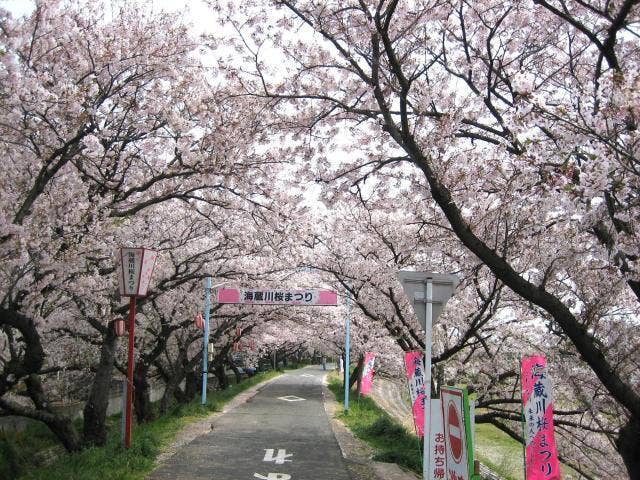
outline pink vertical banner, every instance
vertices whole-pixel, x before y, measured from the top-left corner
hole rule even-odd
[[[372,388],[374,372],[375,354],[373,353],[366,353],[364,357],[363,371],[360,388],[360,394],[365,396],[370,394]]]
[[[561,474],[556,444],[554,436],[552,387],[548,372],[546,358],[540,354],[522,358],[521,366],[523,412],[525,419],[525,430],[524,435],[526,443],[525,452],[526,480],[555,480],[561,478]]]
[[[411,399],[414,423],[416,431],[419,437],[423,437],[425,420],[424,415],[425,389],[424,366],[423,353],[419,351],[405,352],[405,364],[409,390]]]

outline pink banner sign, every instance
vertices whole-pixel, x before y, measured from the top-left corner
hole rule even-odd
[[[525,432],[526,448],[525,452],[526,474],[526,480],[553,480],[561,478],[561,474],[554,434],[553,415],[553,404],[552,387],[548,372],[546,358],[540,354],[523,358],[521,362],[523,411],[525,418]]]
[[[337,293],[332,291],[311,289],[303,290],[267,289],[243,289],[219,288],[217,294],[217,302],[224,304],[274,305],[328,306],[335,306],[338,304],[337,299]]]
[[[423,358],[423,353],[419,351],[405,352],[405,362],[406,372],[412,405],[414,424],[417,433],[419,437],[423,437],[425,420],[424,415],[425,391],[424,363]]]
[[[375,353],[366,353],[364,358],[364,362],[363,371],[360,388],[360,394],[365,396],[371,393],[373,381],[374,373]]]

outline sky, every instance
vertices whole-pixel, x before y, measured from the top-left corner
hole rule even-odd
[[[153,6],[163,10],[172,11],[182,11],[193,21],[195,29],[199,32],[207,28],[207,18],[211,18],[210,9],[203,0],[151,0]],[[32,12],[35,4],[35,0],[0,0],[0,5],[8,10],[16,17],[26,15]]]

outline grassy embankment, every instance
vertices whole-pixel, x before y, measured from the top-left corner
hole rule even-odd
[[[420,443],[415,435],[411,434],[402,426],[395,421],[370,398],[366,397],[357,398],[354,394],[350,399],[348,414],[341,409],[337,415],[356,436],[374,448],[375,452],[373,459],[377,461],[395,463],[410,470],[421,473],[421,454]],[[337,402],[344,403],[344,390],[341,379],[334,374],[329,377],[329,389],[335,394]]]
[[[369,398],[359,398],[351,398],[348,415],[341,410],[338,416],[351,430],[359,438],[375,449],[374,461],[392,462],[421,474],[421,448],[416,435],[408,432]],[[522,446],[492,425],[479,423],[476,427],[476,458],[505,480],[519,480],[523,478],[522,455]],[[341,379],[332,375],[329,386],[339,402],[344,402],[344,392]]]
[[[179,431],[187,425],[222,409],[223,405],[241,392],[263,381],[280,374],[272,371],[259,374],[225,390],[212,392],[207,397],[207,405],[200,405],[200,398],[194,399],[191,403],[177,406],[169,413],[152,422],[134,427],[132,437],[132,447],[127,450],[122,446],[120,428],[120,415],[109,418],[110,435],[106,446],[91,448],[76,454],[62,454],[52,462],[46,460],[47,452],[59,450],[59,444],[48,429],[43,424],[35,424],[20,432],[0,432],[0,480],[142,480],[154,467],[156,458],[163,449],[172,443]]]

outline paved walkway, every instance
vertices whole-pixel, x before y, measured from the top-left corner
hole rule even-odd
[[[149,476],[148,480],[186,479],[191,480],[232,480],[249,479],[280,480],[351,480],[324,408],[322,379],[326,373],[316,366],[287,373],[261,387],[255,396],[212,421],[208,433],[198,436],[189,443],[177,449],[176,453]]]

